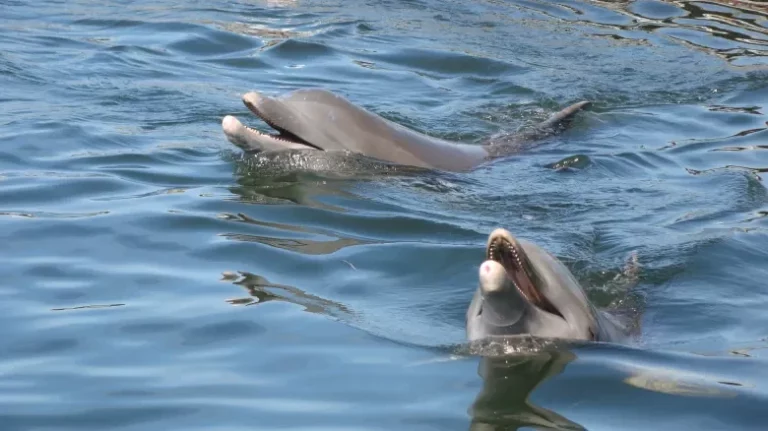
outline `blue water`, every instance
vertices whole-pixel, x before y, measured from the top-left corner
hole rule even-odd
[[[65,2],[0,0],[0,405],[0,430],[275,430],[481,430],[532,429],[644,430],[766,429],[768,393],[768,193],[764,181],[768,168],[768,11],[759,3],[560,0],[406,1],[288,0]],[[284,172],[251,163],[222,135],[220,121],[228,113],[266,131],[241,103],[241,94],[252,89],[275,95],[303,87],[324,87],[414,130],[447,139],[479,144],[489,136],[526,127],[583,98],[595,103],[563,136],[464,174],[367,175],[334,171]],[[631,303],[641,329],[630,345],[593,345],[501,360],[461,354],[465,316],[488,233],[498,226],[536,242],[564,260],[601,308]],[[621,282],[622,266],[634,251],[641,266],[639,283],[629,292]]]

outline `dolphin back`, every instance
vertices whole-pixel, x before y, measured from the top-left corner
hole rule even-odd
[[[414,131],[380,116],[352,103],[343,97],[325,90],[315,89],[306,89],[293,92],[278,99],[289,111],[294,124],[290,131],[325,150],[345,150],[364,154],[370,157],[402,164],[453,171],[462,171],[471,169],[484,161],[489,156],[483,146],[449,142]]]

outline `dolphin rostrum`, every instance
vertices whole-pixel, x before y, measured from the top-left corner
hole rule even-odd
[[[493,231],[489,236],[486,248],[486,259],[481,265],[479,271],[479,285],[467,310],[466,321],[467,336],[470,342],[494,336],[529,335],[540,337],[576,340],[613,342],[622,340],[627,334],[626,328],[612,316],[594,307],[576,279],[563,263],[549,253],[532,242],[516,238],[508,231],[500,228]]]
[[[323,89],[300,89],[275,98],[255,92],[249,92],[243,96],[243,102],[249,110],[279,133],[267,134],[244,125],[230,114],[222,119],[222,128],[229,141],[246,151],[253,152],[299,149],[311,149],[325,151],[344,151],[398,164],[451,171],[467,171],[486,161],[514,153],[525,143],[545,138],[561,131],[569,124],[577,112],[590,103],[585,101],[576,103],[562,110],[537,126],[530,132],[493,138],[485,145],[455,143],[418,133],[353,104],[345,98]]]

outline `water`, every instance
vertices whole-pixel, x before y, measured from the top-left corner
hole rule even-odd
[[[764,429],[767,417],[768,269],[767,114],[768,11],[761,3],[542,1],[243,1],[30,2],[0,1],[0,275],[0,340],[0,422],[2,430],[335,429],[429,430],[478,429]],[[328,88],[386,117],[433,136],[476,144],[492,134],[523,128],[576,101],[587,98],[595,103],[567,133],[541,146],[463,174],[440,173],[376,175],[333,172],[279,172],[247,163],[223,136],[219,122],[228,113],[261,128],[239,100],[246,90],[275,94],[314,85]],[[630,345],[585,345],[521,358],[483,359],[456,351],[464,340],[464,312],[473,291],[487,233],[499,225],[536,242],[563,259],[600,307],[623,302],[628,293],[614,278],[634,251],[642,267],[635,291],[641,335]]]

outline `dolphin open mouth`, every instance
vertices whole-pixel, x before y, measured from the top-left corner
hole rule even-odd
[[[260,99],[265,99],[265,97],[254,93],[248,93],[243,98],[243,102],[248,109],[254,114],[277,132],[273,134],[264,133],[248,126],[243,126],[251,133],[255,133],[262,139],[271,139],[283,143],[304,145],[319,150],[324,150],[313,144],[302,139],[288,130],[282,127],[263,110],[259,108]],[[268,99],[271,103],[275,100]]]
[[[503,266],[507,273],[510,279],[518,290],[528,301],[528,302],[546,312],[563,317],[554,305],[540,292],[536,286],[536,276],[522,247],[510,236],[500,232],[493,234],[489,240],[486,252],[486,258],[497,262]]]

